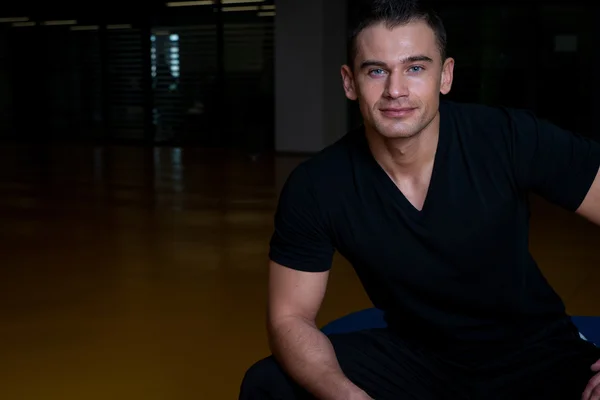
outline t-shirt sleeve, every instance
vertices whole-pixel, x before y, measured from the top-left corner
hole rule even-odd
[[[286,182],[281,192],[274,220],[274,232],[271,238],[269,256],[271,260],[286,267],[298,270],[312,272],[321,272],[330,270],[334,253],[334,247],[327,231],[325,222],[314,191],[314,185],[304,165],[300,165],[292,172]]]
[[[600,144],[594,140],[561,128],[546,120],[537,118],[530,112],[513,110],[509,112],[512,137],[512,153],[518,185],[523,189],[537,194],[549,201],[570,211],[574,211],[580,206],[592,185],[600,167]]]

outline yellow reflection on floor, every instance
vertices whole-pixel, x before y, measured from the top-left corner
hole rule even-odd
[[[277,195],[283,179],[299,158],[265,158],[253,161],[242,156],[190,149],[82,148],[33,149],[13,146],[0,148],[0,249],[2,257],[0,272],[0,306],[2,321],[0,328],[0,391],[2,400],[73,400],[122,400],[235,399],[241,378],[247,367],[268,352],[264,329],[267,253]],[[600,280],[600,229],[534,198],[534,218],[532,222],[532,249],[547,277],[564,298],[571,313],[600,315],[598,287]],[[320,324],[354,310],[371,306],[349,265],[337,256],[329,289],[319,320]]]

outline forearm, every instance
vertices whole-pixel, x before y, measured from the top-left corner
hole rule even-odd
[[[365,392],[351,382],[344,374],[338,362],[332,345],[328,338],[311,322],[298,317],[292,317],[270,324],[270,340],[272,353],[292,379],[320,400],[355,399],[370,399]]]
[[[584,200],[577,211],[580,215],[586,218],[593,223],[600,226],[600,170],[599,170],[593,183],[591,187]]]

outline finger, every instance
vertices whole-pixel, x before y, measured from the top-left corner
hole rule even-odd
[[[600,400],[600,385],[597,385],[592,391],[592,393],[590,397],[590,400]]]
[[[592,370],[596,372],[600,371],[600,360],[599,360],[594,364],[593,364],[591,368],[592,368]]]
[[[600,400],[600,374],[595,375],[589,382],[584,391],[582,398],[582,400]]]

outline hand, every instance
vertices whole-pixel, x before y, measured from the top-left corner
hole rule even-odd
[[[591,379],[584,392],[581,400],[600,400],[600,360],[591,367],[592,371],[597,372],[597,374]]]
[[[351,394],[350,397],[346,397],[347,399],[354,400],[375,400],[371,397],[365,392],[361,390],[359,390],[356,392]]]
[[[353,397],[352,400],[375,400],[367,394],[365,393],[360,393],[362,394],[358,394],[357,397]]]

